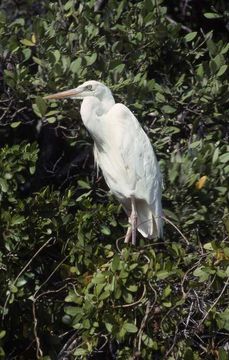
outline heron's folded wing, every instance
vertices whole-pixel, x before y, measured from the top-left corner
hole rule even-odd
[[[110,150],[112,157],[120,167],[120,173],[127,178],[130,185],[137,191],[140,198],[151,197],[152,193],[151,189],[155,180],[158,178],[159,170],[157,162],[152,146],[148,137],[142,128],[134,115],[127,107],[122,104],[117,104],[112,107],[112,110],[107,115],[107,122],[106,127],[109,134],[107,139],[110,145]]]

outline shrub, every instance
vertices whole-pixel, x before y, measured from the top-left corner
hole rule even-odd
[[[229,254],[228,178],[229,164],[227,123],[228,119],[228,76],[226,27],[228,16],[226,1],[190,2],[185,6],[181,0],[182,12],[174,3],[161,0],[129,1],[108,0],[98,12],[94,10],[95,1],[68,1],[48,2],[24,1],[19,3],[11,0],[0,4],[0,54],[1,58],[0,141],[0,211],[2,240],[0,250],[1,272],[1,300],[0,358],[15,359],[166,359],[227,359],[229,317],[228,310]],[[127,223],[126,215],[109,193],[103,180],[97,176],[93,166],[92,142],[80,120],[79,105],[72,102],[47,103],[42,99],[45,94],[74,87],[88,79],[96,79],[104,82],[113,90],[116,100],[127,104],[136,115],[152,141],[160,163],[164,179],[163,206],[166,219],[164,241],[150,242],[139,237],[139,245],[135,248],[125,246],[122,239]]]

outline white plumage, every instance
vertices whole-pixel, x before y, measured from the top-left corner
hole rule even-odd
[[[127,231],[125,242],[129,242],[132,232],[132,243],[135,244],[136,236],[136,228],[145,237],[150,238],[163,236],[163,228],[161,198],[162,179],[158,163],[149,139],[134,115],[125,105],[115,102],[110,90],[102,83],[95,81],[87,81],[82,85],[74,89],[47,96],[46,99],[53,99],[70,97],[73,98],[83,99],[80,111],[83,123],[91,135],[94,141],[94,154],[96,163],[101,169],[104,176],[105,180],[111,191],[123,206],[129,218],[131,229]]]

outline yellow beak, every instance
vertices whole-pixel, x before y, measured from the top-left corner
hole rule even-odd
[[[61,92],[57,92],[59,93],[49,95],[44,97],[44,99],[62,99],[71,97],[75,97],[76,96],[82,92],[76,89],[72,89],[70,90],[65,91]]]

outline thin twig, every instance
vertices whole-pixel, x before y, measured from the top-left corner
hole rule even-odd
[[[134,306],[141,302],[145,295],[146,291],[146,287],[147,286],[143,285],[144,287],[143,292],[140,298],[141,299],[139,299],[136,301],[132,303],[128,304],[120,305],[115,305],[111,307],[113,308],[125,308],[129,307]]]
[[[205,258],[207,255],[208,254],[203,254],[199,260],[189,269],[187,271],[184,275],[181,282],[181,288],[183,297],[185,298],[187,293],[184,290],[184,283],[186,279],[188,274],[194,269],[198,267],[201,262],[204,256]]]
[[[28,109],[27,108],[27,106],[25,106],[21,108],[16,110],[11,116],[12,121],[13,120],[17,114],[18,114],[24,110]]]
[[[191,245],[190,244],[188,240],[185,236],[174,223],[170,220],[163,216],[161,216],[162,218],[163,219],[175,228],[179,234],[180,234],[185,241],[187,245]]]
[[[66,288],[67,288],[68,284],[64,284],[62,287],[56,290],[49,290],[44,292],[40,294],[36,297],[36,301],[40,298],[46,295],[52,294],[56,293],[55,294],[60,292]]]
[[[169,355],[172,351],[174,347],[176,344],[178,329],[177,327],[176,330],[175,334],[173,338],[173,342],[171,346],[168,350],[165,355],[165,359],[167,359]]]
[[[32,307],[33,311],[34,327],[33,326],[35,341],[36,339],[36,351],[37,359],[38,359],[43,356],[43,353],[40,344],[40,339],[38,335],[37,328],[38,320],[37,322],[36,311],[36,302],[39,298],[45,294],[46,293],[43,293],[37,296],[37,294],[40,290],[50,279],[57,270],[68,257],[67,255],[54,269],[44,282],[41,284],[35,292],[30,298],[31,299],[33,303]]]
[[[116,247],[119,253],[121,254],[121,250],[119,246],[119,241],[125,238],[125,236],[123,236],[119,238],[116,240]]]
[[[102,344],[98,350],[100,353],[101,351],[104,347],[105,347],[108,342],[108,337],[103,334],[100,336],[105,338],[105,342]]]
[[[192,32],[192,29],[180,23],[178,23],[170,17],[168,16],[166,16],[166,19],[171,23],[175,25],[180,25],[182,29],[189,33]]]
[[[199,299],[197,292],[193,289],[193,291],[195,295],[197,302],[198,308],[201,313],[204,314],[204,312],[201,307]]]
[[[38,288],[32,296],[34,302],[35,301],[41,296],[39,295],[36,297],[37,294],[43,286],[47,283],[57,270],[70,255],[69,255],[65,257],[54,269],[46,279]]]
[[[78,340],[78,334],[76,330],[75,332],[68,340],[64,345],[63,347],[57,356],[57,360],[66,360],[68,359],[68,355],[72,350],[74,346]]]
[[[141,350],[141,346],[142,336],[143,332],[146,325],[146,322],[148,318],[149,314],[152,309],[151,302],[149,301],[147,301],[145,314],[143,318],[141,323],[140,328],[137,335],[138,341],[138,347],[137,347],[139,354]]]
[[[186,329],[187,329],[190,319],[192,312],[193,306],[193,302],[192,302],[190,307],[188,316],[186,321],[185,328]]]
[[[41,357],[43,357],[43,352],[40,345],[40,339],[37,332],[37,325],[38,321],[36,316],[36,312],[35,303],[34,301],[32,306],[33,314],[33,322],[34,320],[33,329],[34,335],[36,343],[36,356],[38,360]]]
[[[184,0],[184,7],[183,5],[181,12],[182,10],[182,16],[185,17],[186,13],[186,9],[188,6],[188,4],[190,0]],[[181,8],[181,5],[180,6]]]
[[[13,283],[13,285],[14,287],[20,277],[26,270],[34,259],[47,245],[52,239],[53,241],[53,237],[51,237],[42,245],[32,257],[22,269],[17,276]],[[9,292],[6,299],[3,309],[2,321],[4,320],[5,310],[9,300],[11,293],[12,292]]]
[[[211,311],[216,305],[219,301],[223,294],[226,289],[229,282],[229,276],[226,281],[222,290],[219,295],[213,303],[205,314],[204,316],[199,323],[198,326],[200,326],[204,321],[207,317]]]

